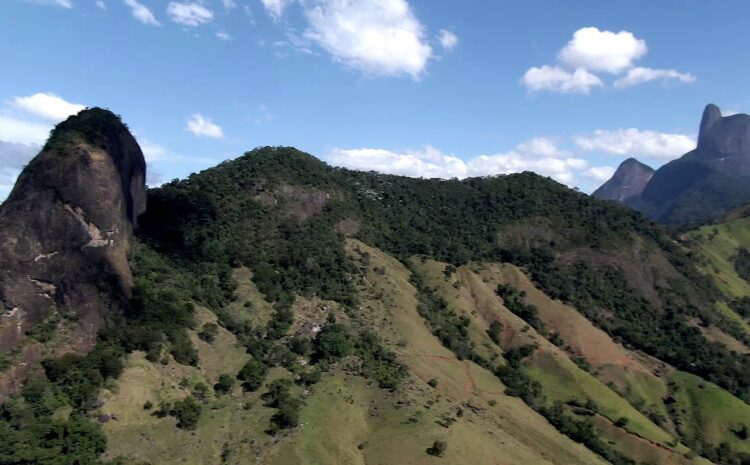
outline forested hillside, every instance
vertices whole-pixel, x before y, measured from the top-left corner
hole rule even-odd
[[[694,245],[623,206],[589,197],[532,173],[462,180],[416,179],[333,168],[294,148],[264,147],[190,177],[148,191],[148,210],[139,218],[138,241],[130,255],[135,287],[128,312],[110,315],[93,353],[43,361],[43,373],[2,406],[0,463],[268,463],[277,464],[352,463],[491,463],[738,464],[750,461],[750,332],[742,310],[726,312],[750,292],[729,293]]]

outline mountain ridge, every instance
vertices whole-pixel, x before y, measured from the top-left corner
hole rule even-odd
[[[750,333],[734,313],[723,310],[730,300],[708,268],[699,273],[689,242],[624,206],[587,196],[533,173],[461,180],[418,179],[338,169],[292,147],[261,147],[217,166],[148,191],[145,203],[132,188],[130,210],[122,181],[108,183],[122,201],[104,209],[129,224],[141,205],[149,205],[138,220],[126,263],[132,273],[132,294],[114,286],[101,288],[116,298],[99,325],[86,326],[95,343],[73,353],[41,353],[30,382],[0,405],[0,463],[22,463],[30,457],[66,457],[64,463],[207,463],[308,465],[346,458],[347,463],[439,463],[446,460],[482,463],[501,455],[511,463],[704,465],[742,460],[750,451],[741,429],[750,426],[750,360],[733,355],[750,347]],[[82,133],[90,148],[53,157],[58,169],[101,148],[110,125],[85,124],[85,113],[69,123],[78,142]],[[0,374],[22,362],[0,349]],[[140,181],[139,163],[126,164]],[[136,150],[124,136],[116,144]],[[48,330],[64,335],[64,323]],[[132,447],[146,438],[149,448]],[[61,148],[54,138],[47,149]],[[116,167],[107,172],[121,180]],[[80,252],[76,236],[69,242]]]

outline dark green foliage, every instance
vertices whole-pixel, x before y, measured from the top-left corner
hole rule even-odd
[[[254,391],[261,387],[269,368],[262,362],[255,359],[250,359],[243,367],[238,374],[237,377],[242,383],[243,388],[247,391]]]
[[[218,332],[218,325],[214,323],[205,323],[198,335],[199,338],[209,343],[213,343]]]
[[[191,430],[196,429],[198,421],[200,417],[202,409],[201,404],[197,402],[193,396],[189,396],[181,400],[174,402],[169,411],[169,415],[175,417],[177,421],[177,427],[182,429]]]
[[[542,334],[546,334],[547,330],[544,324],[538,316],[538,310],[536,306],[524,303],[526,295],[525,291],[520,291],[512,286],[505,284],[500,284],[495,292],[503,299],[504,305],[512,312],[525,321]]]
[[[750,282],[750,253],[746,248],[740,247],[737,253],[733,258],[733,263],[736,271],[739,276],[746,281]]]
[[[736,299],[729,302],[729,307],[737,313],[745,318],[750,318],[750,297],[742,297],[737,299]]]
[[[268,434],[275,434],[278,430],[292,428],[297,426],[299,422],[299,411],[301,407],[301,400],[292,397],[290,390],[292,383],[289,379],[277,379],[269,384],[268,391],[261,396],[264,401],[264,405],[277,409],[277,412],[272,415],[271,420],[271,425],[268,430]]]
[[[378,383],[379,387],[386,389],[396,389],[401,381],[405,376],[407,372],[406,367],[396,360],[396,354],[386,349],[375,334],[371,332],[364,332],[359,335],[355,348],[356,353],[362,361],[362,374],[368,378],[372,379]]]
[[[236,381],[231,375],[227,374],[221,374],[217,382],[214,386],[214,390],[217,395],[221,395],[230,392],[235,385]]]
[[[106,439],[98,426],[86,418],[84,413],[96,403],[96,394],[106,379],[118,376],[122,370],[121,353],[100,343],[88,356],[82,357],[71,355],[45,361],[44,366],[47,378],[28,381],[20,396],[0,404],[0,463],[13,464],[73,465],[98,463],[98,456],[105,451]],[[58,409],[67,406],[74,407],[68,420],[52,420],[53,413]]]
[[[426,453],[430,455],[438,457],[442,457],[447,449],[447,444],[445,441],[435,440],[432,446],[426,449]]]
[[[498,320],[493,320],[487,332],[491,340],[496,344],[500,345],[503,329],[504,329],[502,323]]]
[[[592,423],[587,420],[578,420],[573,418],[564,412],[564,407],[558,403],[552,407],[539,409],[541,414],[553,425],[561,432],[572,439],[585,445],[590,449],[595,452],[614,465],[634,465],[637,463],[614,449],[608,444],[600,439]]]
[[[353,352],[354,348],[354,342],[350,331],[343,325],[334,323],[325,325],[318,334],[314,342],[314,351],[316,360],[334,361],[347,356]]]

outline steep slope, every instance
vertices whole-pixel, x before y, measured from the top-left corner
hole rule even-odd
[[[640,195],[624,202],[660,222],[674,225],[699,224],[717,220],[725,213],[750,200],[750,124],[750,116],[742,113],[722,118],[719,108],[711,104],[704,110],[696,149],[668,163],[657,170]]]
[[[640,162],[634,158],[629,158],[620,164],[613,176],[605,183],[592,193],[594,197],[606,200],[614,200],[620,202],[624,202],[628,199],[640,196],[646,186],[654,174],[654,170],[650,167]]]
[[[127,258],[132,232],[138,216],[145,210],[145,162],[139,146],[117,116],[106,110],[88,109],[58,124],[41,153],[24,169],[9,197],[0,208],[0,352],[15,350],[13,360],[20,361],[11,371],[0,375],[0,397],[15,390],[26,375],[29,367],[45,353],[86,352],[92,349],[106,314],[123,309],[122,302],[130,296],[133,282]],[[67,335],[54,346],[42,347],[39,343],[55,336],[61,340],[64,325]]]

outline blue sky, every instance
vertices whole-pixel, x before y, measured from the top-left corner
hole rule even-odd
[[[622,160],[632,155],[655,167],[692,149],[703,105],[713,101],[727,114],[750,110],[750,66],[747,30],[750,6],[747,0],[708,2],[701,0],[620,1],[548,0],[499,1],[411,0],[1,0],[0,15],[0,199],[7,195],[19,170],[37,150],[52,125],[84,106],[104,106],[121,115],[136,135],[148,159],[151,185],[184,176],[261,145],[292,145],[337,165],[417,176],[462,177],[533,170],[588,192],[600,184]]]

